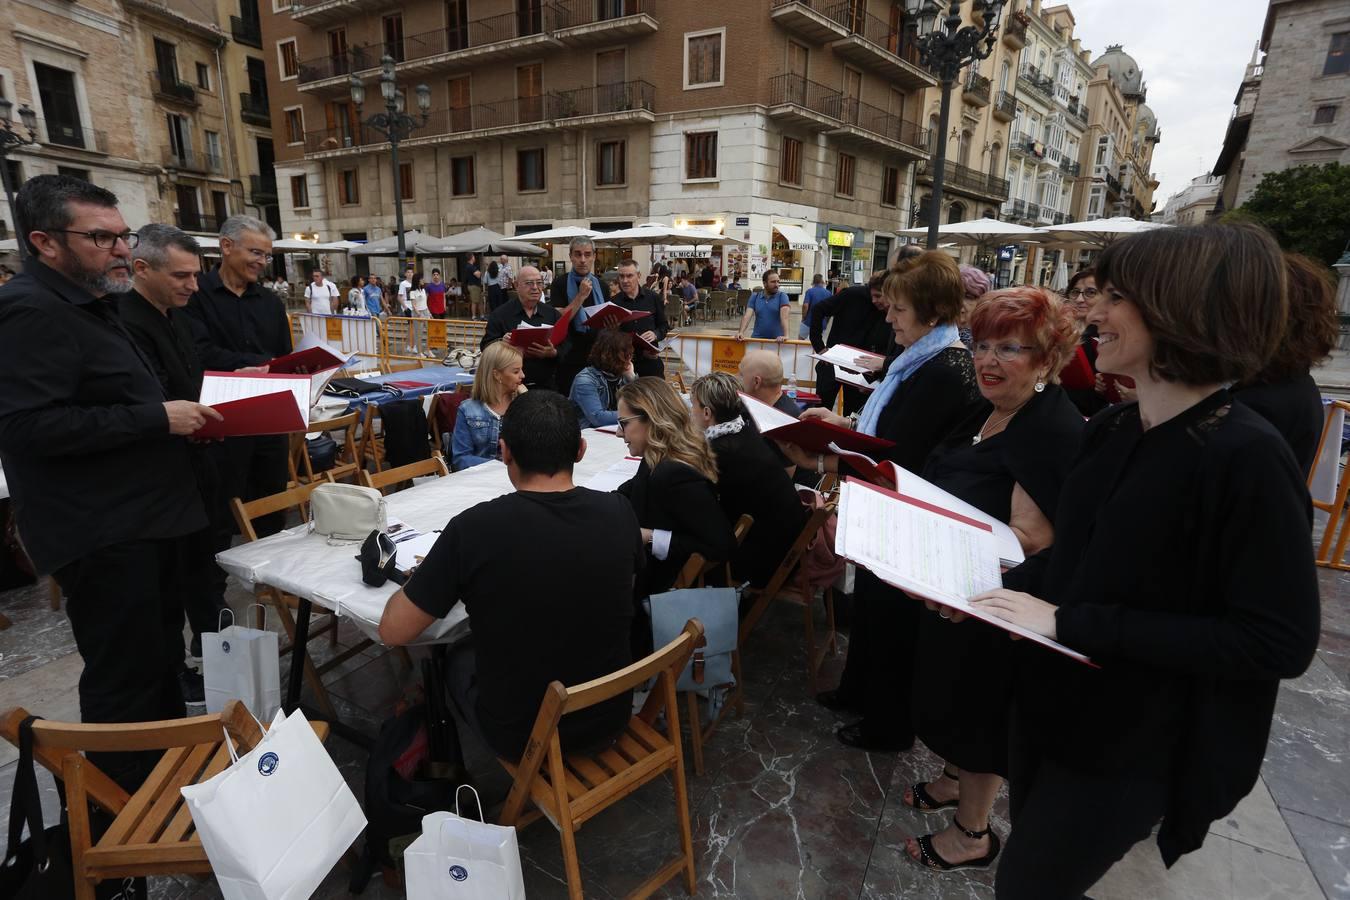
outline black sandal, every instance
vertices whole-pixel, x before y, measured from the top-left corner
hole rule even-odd
[[[920,851],[919,863],[931,869],[942,871],[955,871],[970,868],[987,868],[995,861],[1001,850],[1001,842],[997,834],[993,832],[992,826],[978,832],[967,829],[953,817],[952,824],[969,838],[974,839],[990,836],[990,851],[981,857],[955,864],[949,862],[939,855],[933,847],[933,834],[924,835],[915,839]]]
[[[944,809],[958,806],[959,801],[955,798],[944,802],[938,802],[928,793],[927,786],[933,782],[920,782],[911,785],[914,803],[904,803],[902,796],[902,804],[917,811],[926,813],[939,811]],[[944,766],[942,776],[959,783],[959,775],[950,773]]]

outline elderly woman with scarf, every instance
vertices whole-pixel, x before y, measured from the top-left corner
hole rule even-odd
[[[891,361],[883,378],[857,417],[842,417],[818,408],[802,414],[895,442],[879,455],[912,472],[917,472],[941,440],[974,412],[980,398],[970,351],[961,341],[956,323],[966,293],[960,270],[950,256],[937,250],[898,261],[889,271],[882,289],[896,344],[905,349]],[[859,571],[855,594],[855,612],[846,664],[838,689],[824,692],[818,698],[827,708],[860,712],[863,718],[840,729],[837,736],[844,744],[869,750],[896,751],[909,748],[914,738],[911,710],[914,641],[921,605],[865,571]],[[839,456],[807,453],[795,445],[783,445],[786,456],[806,471],[839,472],[844,463]]]

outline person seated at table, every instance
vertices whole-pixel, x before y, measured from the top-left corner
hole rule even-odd
[[[624,497],[573,485],[573,466],[587,451],[571,403],[557,393],[539,390],[517,399],[501,418],[500,451],[513,492],[473,506],[452,518],[407,584],[390,597],[379,626],[379,639],[389,647],[408,644],[462,601],[473,635],[450,649],[446,675],[448,694],[460,718],[500,757],[515,760],[521,756],[550,682],[577,685],[616,671],[631,663],[630,636],[633,585],[645,559],[637,517]],[[559,728],[564,751],[594,753],[612,743],[631,717],[631,695],[627,693],[562,719]],[[549,540],[531,541],[526,551],[518,541],[502,540],[505,535],[549,535]]]
[[[784,376],[782,362],[777,353],[767,350],[747,350],[738,366],[738,376],[744,392],[755,399],[767,404],[794,418],[800,418],[801,410],[795,401],[783,392]],[[790,476],[796,472],[796,466],[782,451],[776,442],[765,438],[766,446]],[[752,420],[748,420],[749,427],[757,433]]]
[[[708,561],[728,561],[735,549],[735,537],[719,505],[716,487],[718,476],[715,457],[705,438],[693,424],[687,407],[676,390],[663,380],[645,376],[619,389],[617,426],[632,455],[642,458],[637,473],[617,490],[629,498],[638,517],[649,559],[636,593],[637,600],[669,589],[691,554],[699,553]],[[650,644],[650,631],[635,625],[635,638]]]
[[[716,457],[721,508],[733,527],[742,514],[749,514],[755,522],[731,560],[733,575],[759,588],[766,584],[801,531],[809,514],[798,498],[795,487],[779,461],[749,425],[739,394],[740,382],[729,373],[717,372],[697,378],[690,387],[692,418],[702,430]]]
[[[1300,254],[1286,253],[1284,257],[1288,287],[1289,309],[1282,340],[1274,355],[1258,375],[1234,387],[1234,399],[1257,412],[1274,426],[1290,446],[1305,478],[1311,473],[1323,427],[1324,415],[1320,392],[1310,370],[1324,360],[1336,346],[1339,332],[1333,275],[1324,265]]]
[[[523,358],[520,350],[503,340],[489,345],[483,350],[475,375],[471,396],[459,405],[452,437],[452,469],[458,471],[500,458],[499,437],[502,416],[516,397],[524,388]]]
[[[787,294],[779,290],[780,277],[777,270],[769,270],[763,277],[763,289],[754,293],[747,302],[746,309],[736,334],[736,341],[746,340],[748,329],[752,329],[749,338],[782,341],[787,340],[790,302]]]
[[[542,273],[534,266],[523,266],[516,280],[516,299],[507,300],[493,310],[490,316],[480,346],[484,348],[504,338],[521,325],[554,325],[564,312],[542,301],[544,282]],[[557,390],[557,372],[560,356],[567,352],[569,343],[566,339],[559,347],[549,342],[533,343],[523,348],[525,385],[531,389]]]
[[[583,428],[613,427],[618,423],[617,396],[622,386],[636,379],[633,361],[633,345],[630,335],[616,329],[605,329],[598,334],[591,350],[589,365],[577,374],[572,384],[570,398],[576,408]]]

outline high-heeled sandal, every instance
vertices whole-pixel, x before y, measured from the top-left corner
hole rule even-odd
[[[927,787],[934,782],[921,782],[911,785],[914,803],[905,803],[902,797],[902,803],[910,808],[923,813],[935,812],[958,806],[959,801],[955,798],[946,801],[938,802],[928,793]],[[959,782],[959,774],[953,774],[944,767],[943,772],[943,777]]]
[[[990,849],[984,856],[959,863],[951,863],[938,854],[933,845],[933,834],[924,835],[915,839],[921,855],[918,862],[927,867],[939,871],[955,871],[970,868],[987,868],[995,861],[1001,850],[1001,841],[991,826],[981,831],[973,831],[965,828],[953,817],[952,824],[968,838],[977,839],[987,836],[990,838]]]

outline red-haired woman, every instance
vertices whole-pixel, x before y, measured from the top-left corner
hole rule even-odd
[[[1039,287],[1023,286],[986,293],[970,315],[977,383],[984,401],[933,451],[924,468],[924,477],[1012,527],[1028,556],[1053,543],[1053,521],[1061,487],[1075,455],[1085,421],[1057,383],[1059,373],[1076,348],[1080,329],[1074,316],[1055,295]],[[956,807],[950,826],[940,831],[906,841],[910,856],[933,869],[988,867],[998,855],[1001,842],[988,823],[994,799],[1007,769],[1007,717],[1012,644],[998,629],[979,624],[955,625],[936,606],[920,619],[913,705],[916,735],[947,763],[933,782],[915,784],[902,798],[906,805],[925,813]]]

